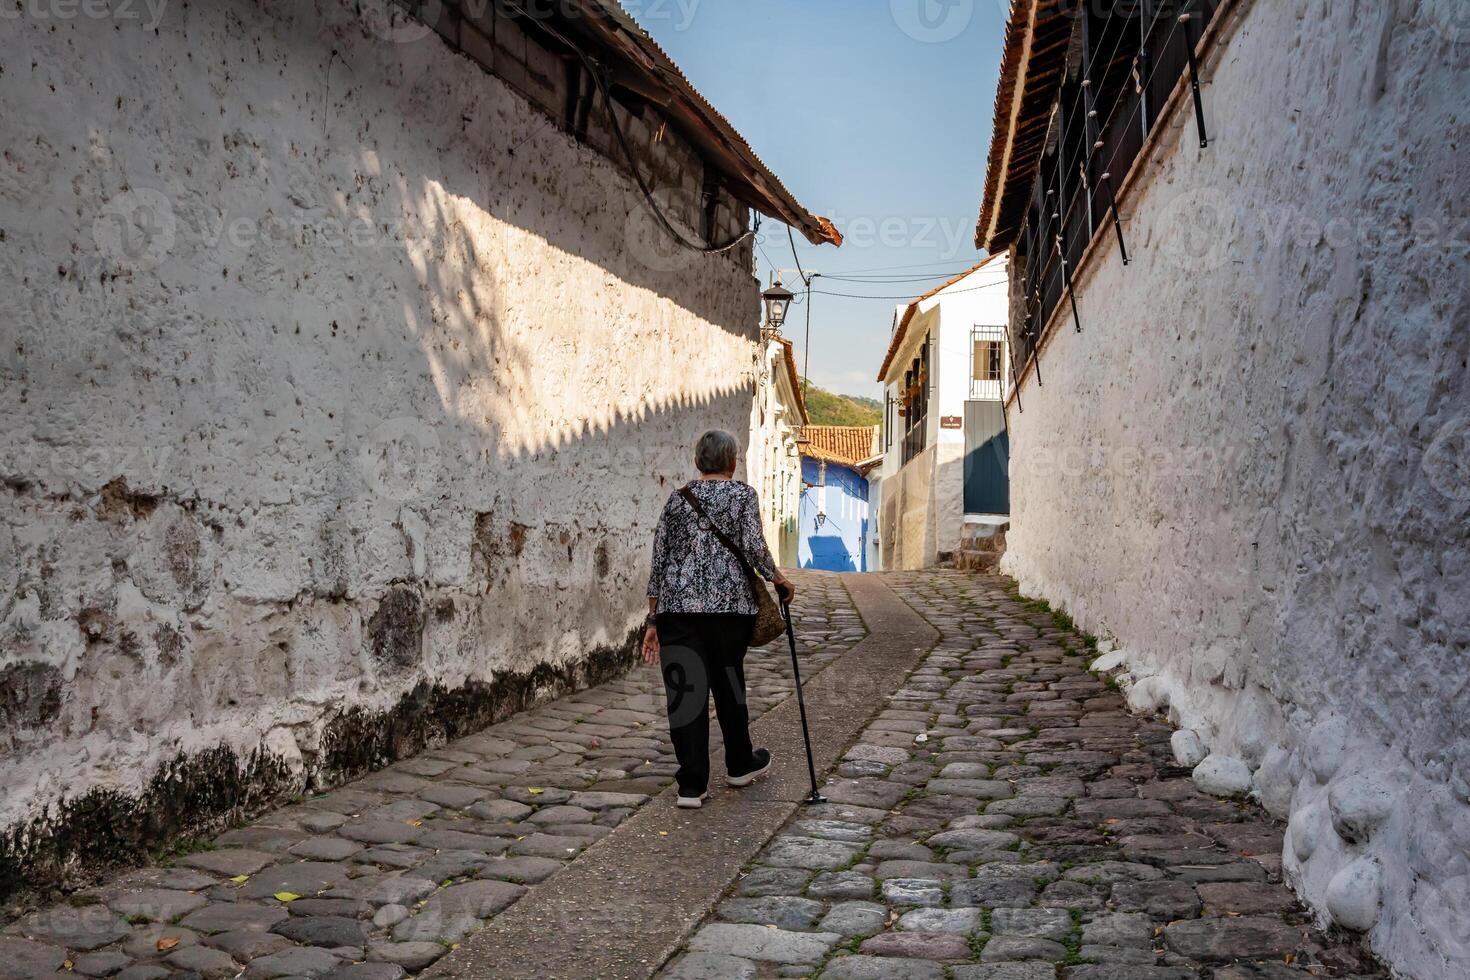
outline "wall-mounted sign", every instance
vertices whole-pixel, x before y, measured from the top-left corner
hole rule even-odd
[[[963,416],[942,416],[940,422],[941,429],[963,429]]]

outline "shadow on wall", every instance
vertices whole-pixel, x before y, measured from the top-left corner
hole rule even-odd
[[[847,544],[840,535],[810,535],[807,540],[811,553],[808,563],[801,567],[814,569],[838,572],[859,570],[853,560]]]
[[[0,895],[64,885],[110,861],[133,861],[172,837],[204,833],[306,788],[324,787],[482,726],[539,700],[612,676],[629,665],[652,525],[671,487],[688,475],[689,446],[706,427],[747,428],[756,309],[751,272],[728,259],[644,251],[640,199],[627,180],[436,39],[386,47],[335,3],[170,9],[157,40],[83,18],[59,26],[22,20],[19,44],[42,69],[8,84],[7,143],[16,148],[16,193],[0,199],[0,226],[20,230],[1,278],[23,302],[1,313],[0,407],[16,421],[0,440],[10,526],[0,529],[0,683],[18,694],[0,713],[7,778],[0,806]],[[78,49],[122,72],[115,91],[80,94],[65,82]],[[75,212],[74,227],[32,217]],[[194,100],[208,91],[231,93],[225,103]],[[140,118],[141,92],[159,104]],[[75,96],[84,112],[59,112]]]

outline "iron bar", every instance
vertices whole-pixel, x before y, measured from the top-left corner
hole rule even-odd
[[[1115,192],[1112,184],[1110,172],[1105,172],[1099,176],[1108,194],[1109,208],[1118,243],[1123,264],[1128,265],[1130,261],[1127,250],[1116,202]]]
[[[1192,14],[1180,15],[1179,23],[1186,26],[1182,34],[1182,42],[1185,48],[1190,76],[1190,82],[1195,110],[1198,133],[1201,148],[1208,148],[1209,142],[1205,120],[1194,41],[1190,39],[1188,27]]]
[[[1066,257],[1066,246],[1064,230],[1059,230],[1056,240],[1057,247],[1062,267],[1064,283],[1069,299],[1074,319],[1075,332],[1082,332],[1078,310],[1073,289],[1069,263]]]

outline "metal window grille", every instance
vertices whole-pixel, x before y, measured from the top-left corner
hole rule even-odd
[[[1002,400],[1006,395],[1004,368],[1006,361],[1006,328],[996,325],[974,325],[972,329],[972,364],[969,400]]]
[[[1116,190],[1142,149],[1162,107],[1188,65],[1185,44],[1196,46],[1223,0],[1118,0],[1112,3],[1079,5],[1080,63],[1061,87],[1044,154],[1034,185],[1013,271],[1022,277],[1025,315],[1017,318],[1010,331],[1018,367],[1034,354],[1034,345],[1058,305],[1066,299],[1063,258],[1074,271],[1093,236],[1108,230],[1109,184]]]

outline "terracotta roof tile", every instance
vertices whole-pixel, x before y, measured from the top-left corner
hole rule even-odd
[[[1076,23],[1075,5],[1053,0],[1012,0],[1006,31],[995,102],[984,195],[975,238],[976,246],[994,253],[1008,248],[1022,227],[1030,199],[1032,179],[1037,171],[1046,142],[1053,105],[1066,75],[1066,57]]]
[[[814,458],[846,465],[854,465],[875,455],[877,426],[809,426],[803,430],[803,436],[809,443],[801,448],[803,454]]]

